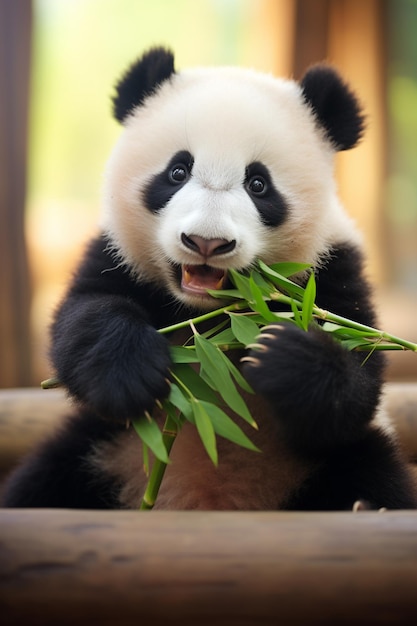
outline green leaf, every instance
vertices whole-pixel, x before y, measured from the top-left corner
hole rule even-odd
[[[229,274],[232,281],[242,295],[245,300],[250,301],[252,300],[252,292],[250,286],[250,282],[248,277],[244,276],[235,270],[229,269]]]
[[[215,298],[226,299],[240,299],[240,300],[244,299],[242,296],[241,292],[237,289],[221,290],[209,290],[208,288],[207,293],[210,295]]]
[[[281,289],[288,294],[293,297],[298,296],[296,297],[303,298],[304,289],[292,281],[273,270],[271,268],[261,261],[259,261],[259,266],[263,274],[264,274],[276,285]]]
[[[190,401],[184,394],[176,383],[172,383],[171,386],[170,393],[168,398],[168,402],[174,406],[180,411],[182,415],[188,419],[192,414],[192,409]]]
[[[199,373],[194,370],[189,364],[176,364],[172,369],[172,374],[180,380],[194,396],[200,399],[215,403],[219,400],[218,395],[214,392],[212,387],[207,384],[202,378]]]
[[[236,444],[251,450],[261,452],[250,440],[236,423],[219,407],[210,403],[202,402],[201,403],[209,416],[215,432],[224,438]]]
[[[148,419],[142,416],[141,418],[132,420],[132,423],[136,432],[149,449],[152,451],[156,458],[167,464],[169,463],[169,459],[163,440],[162,433],[157,424],[153,419]]]
[[[367,346],[368,347],[369,345],[369,349],[372,349],[368,342],[364,342],[364,340],[362,339],[346,339],[348,340],[344,340],[340,341],[340,343],[346,350],[350,351]]]
[[[261,291],[265,297],[269,299],[271,294],[275,289],[274,285],[269,281],[268,282],[260,272],[256,270],[252,270],[251,275],[254,281]]]
[[[214,427],[206,410],[204,405],[199,401],[192,397],[191,402],[196,426],[202,442],[212,462],[217,466],[218,462],[218,458]]]
[[[195,339],[196,350],[200,360],[201,366],[200,375],[212,388],[217,390],[228,406],[245,420],[255,427],[257,427],[243,399],[235,387],[228,368],[224,360],[224,355],[217,347],[207,340],[196,334]]]
[[[239,343],[232,330],[230,327],[222,331],[215,336],[210,339],[211,343],[218,345],[230,345]]]
[[[232,376],[240,387],[249,393],[253,394],[254,392],[252,388],[251,388],[249,384],[243,376],[240,371],[234,364],[228,356],[224,352],[220,352],[221,356],[227,368]]]
[[[311,273],[304,291],[302,310],[301,316],[302,318],[302,326],[306,332],[310,323],[312,319],[312,314],[316,296],[316,285],[314,273]]]
[[[374,331],[368,330],[360,330],[352,328],[339,325],[332,322],[325,322],[322,326],[323,330],[330,333],[338,339],[342,339],[347,338],[347,339],[356,338],[381,338],[381,332],[375,329]]]
[[[294,316],[294,320],[297,325],[298,326],[303,329],[303,324],[300,311],[299,310],[296,303],[292,298],[291,300],[291,308]]]
[[[252,298],[249,304],[254,311],[260,314],[267,320],[270,322],[275,321],[275,317],[273,313],[269,310],[268,306],[265,301],[261,289],[257,286],[252,274],[249,280],[249,284],[251,291]]]
[[[229,322],[229,321],[226,315],[224,320],[223,320],[215,326],[206,331],[207,332],[200,333],[202,336],[208,339],[211,337],[216,336],[221,332],[223,332],[223,328],[225,330],[230,330],[229,326],[228,328]]]
[[[311,265],[307,264],[300,263],[284,262],[269,265],[270,270],[271,269],[283,277],[290,277],[298,273],[303,272],[308,269],[311,269]]]
[[[249,317],[243,314],[229,313],[230,318],[231,322],[231,329],[233,333],[237,340],[245,346],[249,344],[254,342],[256,338],[259,334],[259,328],[257,324]]]
[[[194,363],[198,362],[198,358],[195,351],[194,346],[187,347],[181,346],[171,346],[170,349],[171,358],[174,363]]]

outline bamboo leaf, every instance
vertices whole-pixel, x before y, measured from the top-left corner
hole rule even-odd
[[[210,340],[212,344],[219,345],[230,345],[238,343],[237,338],[230,327],[222,331],[212,338]]]
[[[249,278],[237,272],[236,270],[230,269],[229,272],[232,281],[243,297],[243,298],[249,302],[252,300],[252,292],[250,286]]]
[[[174,383],[171,384],[170,394],[168,398],[168,403],[170,403],[179,410],[181,414],[188,419],[192,416],[192,409],[190,401],[182,392],[178,385]]]
[[[249,304],[253,310],[262,315],[268,322],[275,321],[275,317],[268,307],[263,297],[261,289],[257,286],[252,274],[249,279],[249,285],[251,292],[252,298]]]
[[[227,316],[225,316],[225,320],[224,318],[220,323],[206,331],[207,332],[200,333],[204,338],[210,339],[211,337],[216,336],[225,330],[230,330],[229,325],[229,320]]]
[[[259,262],[259,266],[263,274],[264,274],[276,285],[281,289],[282,289],[292,297],[296,296],[300,298],[303,298],[304,289],[295,283],[272,269],[260,260]]]
[[[306,271],[307,269],[311,269],[311,265],[307,264],[300,263],[284,262],[273,264],[267,266],[271,269],[283,277],[287,278],[299,273]]]
[[[366,342],[365,343],[363,339],[347,339],[340,342],[343,347],[349,351],[352,351],[359,348],[366,347],[370,349],[374,348],[373,347],[373,343],[371,346],[368,342]]]
[[[265,297],[269,299],[271,293],[275,288],[273,284],[269,281],[265,279],[265,278],[260,272],[256,270],[252,270],[251,275],[256,284],[259,288]]]
[[[195,339],[196,350],[201,364],[200,377],[202,378],[218,392],[229,407],[249,423],[255,427],[257,427],[247,407],[245,402],[237,390],[234,384],[227,366],[224,361],[222,352],[207,340],[196,334]]]
[[[249,393],[254,393],[253,389],[251,388],[249,384],[243,376],[240,371],[234,364],[231,360],[224,352],[220,352],[221,357],[230,373],[240,387]]]
[[[297,325],[301,328],[303,328],[303,324],[300,311],[297,306],[296,302],[292,299],[291,300],[291,308],[294,316],[294,320]]]
[[[195,342],[196,352],[200,362],[201,368],[207,372],[211,380],[218,388],[220,393],[227,383],[227,378],[230,376],[228,370],[223,360],[221,351],[212,343],[199,335],[195,335]]]
[[[172,370],[173,375],[183,383],[194,396],[202,400],[216,403],[219,399],[217,394],[213,391],[213,387],[209,386],[195,370],[188,364],[176,364]]]
[[[242,314],[229,313],[230,318],[231,322],[231,329],[236,339],[245,346],[249,344],[254,342],[256,337],[259,335],[259,328],[255,321],[249,317]]]
[[[171,358],[174,363],[194,363],[198,362],[198,358],[196,354],[195,350],[193,346],[188,347],[182,346],[171,346],[170,349]]]
[[[311,273],[306,286],[304,292],[303,302],[301,315],[302,321],[302,326],[306,332],[310,323],[312,319],[312,314],[315,302],[316,294],[316,283],[314,273]]]
[[[169,463],[169,458],[163,440],[162,433],[157,424],[153,419],[149,420],[142,416],[141,418],[132,420],[132,423],[136,432],[148,448],[152,451],[156,458],[165,463]]]
[[[201,403],[209,416],[215,432],[224,438],[236,444],[251,450],[261,452],[250,440],[236,423],[219,407],[210,403],[202,402]]]
[[[223,299],[228,298],[233,298],[241,300],[244,299],[241,292],[237,289],[221,290],[209,290],[208,288],[207,293],[213,297]]]
[[[218,458],[214,427],[206,410],[204,405],[199,401],[192,397],[191,402],[196,426],[202,442],[212,462],[217,466],[218,462]]]
[[[338,339],[363,338],[370,338],[370,340],[381,337],[381,332],[377,330],[372,332],[369,330],[360,330],[353,328],[346,327],[330,322],[325,322],[322,327],[323,330],[330,333]]]

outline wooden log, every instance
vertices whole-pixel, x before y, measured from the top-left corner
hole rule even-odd
[[[391,383],[386,385],[386,388],[384,401],[387,412],[391,416],[403,448],[410,459],[417,460],[417,384],[403,383]]]
[[[6,472],[39,441],[59,426],[64,416],[73,410],[70,401],[66,399],[64,391],[60,389],[45,390],[33,388],[21,389],[0,390],[0,475]],[[392,384],[386,385],[385,402],[387,408],[394,421],[401,442],[409,458],[415,460],[417,456],[417,384],[406,383]]]
[[[59,426],[65,414],[71,412],[71,406],[62,389],[45,390],[34,388],[20,388],[14,389],[0,390],[0,475],[6,472],[39,441]]]
[[[257,626],[277,624],[292,625],[413,624],[417,615],[417,512],[359,513],[113,512],[88,512],[57,510],[9,510],[0,512],[0,599],[2,623],[12,626],[25,623],[32,626],[105,625],[178,624],[185,626]]]

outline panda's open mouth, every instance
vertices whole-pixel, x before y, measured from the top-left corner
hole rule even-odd
[[[185,264],[181,266],[181,288],[184,292],[196,295],[203,295],[207,296],[207,290],[216,290],[225,288],[227,277],[227,270],[216,268],[206,265],[193,265]]]

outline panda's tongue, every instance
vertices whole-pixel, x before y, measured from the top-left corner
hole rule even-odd
[[[215,268],[205,265],[182,265],[182,274],[181,287],[183,291],[196,294],[206,294],[207,290],[212,289],[221,289],[224,284],[226,276],[225,270]]]

